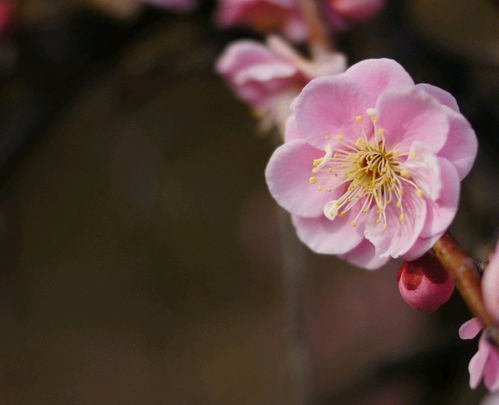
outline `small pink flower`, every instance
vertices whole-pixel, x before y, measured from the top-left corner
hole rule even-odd
[[[306,27],[301,12],[301,10],[296,0],[220,0],[216,16],[216,20],[219,25],[224,28],[235,26],[244,26],[263,33],[274,32],[278,31],[282,33],[289,39],[293,41],[301,41],[305,39],[307,34]]]
[[[432,313],[450,299],[454,289],[454,283],[440,263],[433,255],[427,253],[414,261],[404,263],[400,269],[397,277],[400,292],[405,301],[414,308],[422,311]]]
[[[487,309],[499,326],[499,243],[498,241],[496,248],[484,273],[482,284],[484,302]]]
[[[315,252],[341,255],[353,264],[370,269],[379,267],[390,258],[402,257],[406,260],[413,260],[421,256],[443,235],[455,215],[459,196],[460,182],[470,170],[476,156],[477,144],[474,132],[459,110],[454,98],[442,89],[426,84],[415,84],[407,72],[395,61],[387,59],[373,59],[357,63],[342,74],[314,79],[303,90],[293,104],[293,111],[287,131],[285,143],[274,152],[266,169],[267,182],[271,193],[278,203],[291,213],[299,238]]]
[[[276,125],[283,128],[290,113],[290,103],[311,79],[326,74],[334,74],[344,71],[346,66],[345,57],[339,53],[331,54],[313,62],[305,60],[286,43],[277,37],[269,37],[266,46],[254,41],[242,40],[229,45],[219,59],[216,66],[217,72],[225,78],[238,97],[249,104],[263,119],[266,127]]]
[[[385,0],[327,0],[328,9],[331,20],[336,28],[344,29],[351,23],[359,22],[367,20],[373,17],[377,13],[379,12],[384,5]]]
[[[176,11],[188,11],[192,10],[195,6],[198,0],[140,0],[144,3],[147,3],[156,6],[170,9]]]
[[[499,350],[488,341],[485,333],[482,333],[479,342],[479,348],[477,352],[471,359],[468,367],[470,376],[470,387],[474,389],[478,386],[483,376],[485,386],[491,391],[499,391]],[[480,321],[476,318],[472,318],[461,326],[459,330],[459,335],[461,339],[474,339],[482,329]]]

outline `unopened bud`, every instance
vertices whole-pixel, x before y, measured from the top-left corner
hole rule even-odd
[[[406,302],[413,308],[426,312],[433,312],[446,302],[448,301],[454,289],[454,282],[440,263],[431,253],[426,253],[424,256],[414,261],[404,263],[400,269],[397,277],[398,281],[399,291]]]

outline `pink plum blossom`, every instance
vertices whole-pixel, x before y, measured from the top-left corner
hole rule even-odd
[[[142,0],[143,3],[147,3],[156,6],[170,9],[176,11],[188,11],[194,8],[198,0]]]
[[[305,39],[307,35],[306,26],[301,13],[301,10],[296,0],[220,0],[216,15],[216,20],[219,26],[226,28],[233,26],[242,26],[250,28],[263,33],[279,31],[292,41],[301,41]]]
[[[470,383],[471,388],[476,388],[483,376],[485,386],[491,391],[499,391],[499,349],[491,344],[486,337],[486,333],[482,333],[479,342],[479,349],[469,363]],[[485,270],[482,282],[482,288],[484,301],[486,308],[499,326],[499,273],[499,243],[498,243],[489,263]],[[482,325],[477,317],[472,319],[463,324],[459,330],[459,334],[462,339],[473,339],[482,329]]]
[[[314,61],[305,60],[285,42],[277,37],[269,37],[266,46],[255,41],[243,40],[235,42],[228,46],[217,62],[216,71],[225,78],[238,97],[250,105],[263,120],[265,128],[275,125],[283,128],[290,113],[290,103],[311,79],[322,75],[339,73],[344,71],[346,67],[346,61],[343,54],[337,53],[326,55]]]
[[[266,169],[266,178],[271,194],[281,206],[290,212],[299,238],[311,249],[318,253],[339,255],[358,266],[373,270],[392,258],[402,257],[406,260],[414,260],[424,254],[445,232],[455,215],[459,198],[460,182],[470,170],[477,152],[477,141],[471,126],[459,111],[456,101],[448,92],[428,84],[415,84],[409,74],[395,61],[388,59],[371,59],[357,63],[341,74],[316,78],[306,86],[294,102],[284,144],[274,152]]]
[[[482,284],[483,296],[485,305],[490,314],[499,326],[499,241],[494,253],[490,259],[490,261],[484,273]]]
[[[454,289],[454,282],[440,263],[432,254],[427,253],[414,261],[404,263],[400,269],[398,275],[398,280],[399,290],[402,296],[407,303],[414,308],[426,312],[433,312],[450,299]]]
[[[384,5],[385,0],[327,0],[327,10],[331,20],[336,28],[343,29],[347,27],[351,23],[359,22],[367,20],[373,17],[377,13],[379,12]]]
[[[470,376],[470,387],[474,389],[478,386],[482,377],[485,385],[491,392],[499,391],[499,350],[488,341],[485,333],[482,333],[479,342],[479,347],[477,352],[470,361],[468,369]],[[474,339],[482,329],[480,321],[476,318],[472,318],[461,326],[459,330],[459,335],[461,339]]]

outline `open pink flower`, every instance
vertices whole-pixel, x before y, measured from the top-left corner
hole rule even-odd
[[[331,54],[313,62],[304,59],[282,40],[277,37],[269,37],[266,46],[254,41],[242,40],[229,45],[219,59],[216,66],[217,72],[225,78],[238,97],[249,104],[263,119],[266,127],[276,125],[283,128],[290,113],[290,103],[311,79],[323,75],[344,72],[346,65],[345,57],[339,53]]]
[[[474,389],[478,386],[483,376],[484,385],[491,391],[499,391],[499,350],[488,341],[485,333],[482,333],[479,342],[479,347],[477,352],[471,359],[468,367],[470,376],[470,387]],[[459,335],[461,339],[474,339],[482,329],[480,321],[476,318],[472,318],[461,326],[459,330]]]
[[[379,12],[384,5],[385,0],[327,0],[328,9],[327,10],[332,22],[336,28],[342,29],[347,27],[351,23],[360,22],[372,18],[375,14]]]
[[[291,213],[299,238],[315,252],[340,255],[352,263],[370,269],[379,267],[390,258],[402,257],[406,260],[413,260],[424,254],[447,229],[456,213],[461,180],[467,175],[475,159],[477,148],[477,141],[473,130],[459,111],[455,99],[443,90],[427,84],[415,84],[407,72],[395,61],[387,59],[373,59],[357,63],[342,74],[314,79],[303,90],[293,104],[293,111],[287,131],[285,143],[274,152],[266,169],[267,182],[271,193],[278,203]]]
[[[220,0],[216,16],[216,20],[219,26],[225,28],[233,26],[244,26],[263,33],[274,32],[281,32],[289,39],[293,41],[301,41],[305,39],[307,34],[306,27],[298,4],[296,0]]]
[[[485,306],[496,322],[499,326],[499,243],[498,241],[496,248],[484,273],[482,284],[483,295]]]
[[[427,253],[414,261],[404,263],[397,276],[400,294],[408,304],[414,308],[426,312],[433,312],[450,299],[454,289],[454,282],[447,272],[436,258],[431,253]]]
[[[147,3],[153,5],[170,9],[176,11],[188,11],[194,8],[198,0],[140,0],[144,3]]]

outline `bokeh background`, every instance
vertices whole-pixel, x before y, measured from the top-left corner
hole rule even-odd
[[[1,405],[242,404],[478,404],[485,391],[468,389],[467,364],[477,344],[458,340],[457,329],[470,316],[457,293],[437,314],[416,313],[399,296],[396,281],[397,262],[375,272],[362,271],[332,257],[314,255],[299,245],[266,189],[262,172],[272,151],[272,141],[256,133],[257,124],[214,72],[213,63],[227,42],[253,33],[241,31],[220,32],[212,23],[213,2],[205,0],[194,13],[181,15],[138,5],[129,0],[18,0],[13,21],[0,43],[0,401]],[[403,64],[418,82],[430,82],[452,92],[477,132],[481,147],[476,165],[464,184],[461,207],[452,232],[468,251],[484,260],[492,249],[498,232],[498,176],[499,24],[497,3],[487,0],[391,0],[377,18],[354,28],[337,39],[352,63],[367,57],[393,57]],[[288,268],[299,268],[301,279],[291,287],[299,306],[290,305]]]

